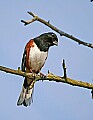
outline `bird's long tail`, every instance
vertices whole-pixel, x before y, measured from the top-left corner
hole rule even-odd
[[[32,81],[31,80],[32,79],[28,80],[30,79],[25,78],[24,82],[21,93],[20,94],[17,104],[18,105],[20,105],[24,104],[22,105],[27,106],[31,104],[32,101],[33,103],[33,94],[34,86],[34,82]]]

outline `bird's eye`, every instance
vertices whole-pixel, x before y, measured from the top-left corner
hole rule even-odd
[[[55,36],[53,33],[52,36]]]

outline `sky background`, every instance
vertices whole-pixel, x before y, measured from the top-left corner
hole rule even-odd
[[[31,11],[47,21],[50,20],[50,24],[51,23],[61,30],[74,36],[84,41],[88,42],[93,43],[93,2],[90,2],[90,0],[32,0],[2,0],[0,3],[0,65],[2,65],[13,69],[17,69],[21,65],[21,61],[24,48],[26,44],[30,39],[35,37],[45,32],[50,32],[50,31],[54,32],[46,26],[38,22],[35,22],[27,26],[25,26],[21,23],[21,19],[28,20],[32,18],[31,16],[27,14],[27,11]],[[42,82],[40,81],[35,84],[34,95],[34,101],[32,105],[28,107],[20,106],[20,107],[16,105],[22,86],[23,82],[23,78],[19,76],[4,73],[0,71],[0,120],[41,120],[93,120],[93,99],[91,99],[91,90],[83,89],[85,88],[74,87],[66,84],[46,81]],[[55,32],[59,38],[59,47],[50,47],[48,58],[45,65],[41,71],[46,75],[48,70],[57,75],[62,76],[63,72],[61,64],[63,57],[66,61],[67,69],[67,76],[76,80],[81,80],[86,82],[93,83],[93,49],[89,48],[82,45],[79,45],[75,42],[65,37],[61,37],[58,33]]]

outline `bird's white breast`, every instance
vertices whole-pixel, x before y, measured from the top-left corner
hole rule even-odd
[[[46,52],[40,51],[35,43],[33,43],[34,47],[31,47],[29,55],[29,66],[31,67],[32,71],[38,72],[43,66],[47,58],[48,54],[48,52]]]

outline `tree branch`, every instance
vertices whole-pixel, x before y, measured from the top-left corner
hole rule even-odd
[[[46,80],[58,82],[62,83],[66,83],[70,85],[75,86],[81,87],[89,89],[93,89],[93,84],[87,82],[83,82],[78,80],[74,80],[70,78],[66,77],[66,79],[64,76],[62,77],[55,75],[49,72],[46,76],[47,77],[43,78],[39,75],[36,75],[35,77],[35,81],[44,80],[45,81]],[[26,73],[21,71],[19,67],[18,70],[11,69],[6,67],[0,66],[0,70],[3,71],[7,73],[9,73],[21,76],[26,77],[33,78],[33,75],[30,73]]]
[[[64,32],[65,31],[60,30],[51,24],[50,24],[48,20],[48,22],[44,20],[38,16],[36,15],[32,12],[28,12],[28,14],[29,14],[34,18],[32,20],[24,21],[26,20],[22,20],[20,21],[24,23],[24,25],[27,25],[33,22],[38,21],[44,24],[49,27],[53,30],[60,34],[62,36],[64,36],[71,39],[72,40],[76,42],[80,45],[81,44],[88,47],[93,48],[93,44],[82,41],[79,39],[69,34]]]

